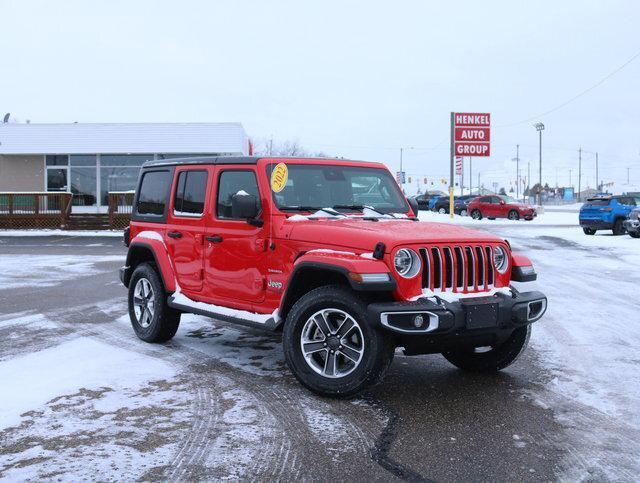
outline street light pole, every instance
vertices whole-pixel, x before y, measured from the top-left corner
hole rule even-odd
[[[401,146],[400,151],[400,180],[401,190],[404,194],[404,185],[403,166],[403,149]]]
[[[599,184],[599,166],[598,153],[596,152],[595,160],[596,166],[596,190],[599,191],[600,191]]]
[[[580,200],[581,186],[581,176],[582,172],[581,167],[581,158],[582,150],[580,146],[579,151],[579,161],[578,180],[578,191],[577,198],[579,202]]]
[[[541,122],[534,124],[536,129],[539,133],[539,189],[538,202],[541,207],[542,204],[542,132],[545,128],[544,124]]]

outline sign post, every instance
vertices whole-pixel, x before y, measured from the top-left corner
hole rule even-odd
[[[450,217],[454,218],[454,166],[455,158],[465,156],[482,157],[486,157],[490,156],[490,113],[457,113],[451,112],[451,137],[450,170],[450,186],[449,190],[450,200]]]

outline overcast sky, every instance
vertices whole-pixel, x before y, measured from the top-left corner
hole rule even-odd
[[[594,185],[594,151],[599,151],[602,179],[626,181],[626,167],[631,167],[631,183],[640,184],[640,57],[593,90],[551,114],[538,117],[595,84],[640,51],[640,3],[636,1],[463,1],[447,2],[359,1],[60,1],[0,0],[0,109],[24,122],[158,122],[241,121],[253,139],[297,140],[308,149],[347,157],[385,161],[395,172],[401,146],[406,147],[405,166],[407,173],[440,177],[448,173],[449,111],[491,112],[492,116],[492,157],[474,161],[474,176],[480,169],[484,185],[495,180],[508,187],[515,177],[515,150],[518,143],[526,176],[526,160],[537,173],[537,134],[531,123],[538,119],[547,124],[543,142],[544,179],[554,185],[558,168],[560,185],[569,184],[569,168],[573,168],[573,184],[577,184],[577,149],[584,147],[584,179]]]

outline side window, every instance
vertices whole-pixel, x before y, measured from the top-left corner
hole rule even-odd
[[[500,204],[501,200],[500,198],[496,196],[492,196],[492,203],[495,204]]]
[[[174,213],[179,216],[199,216],[203,214],[204,210],[205,198],[208,174],[207,171],[195,170],[190,170],[186,171],[180,171],[174,201]]]
[[[144,173],[141,184],[136,210],[140,215],[152,215],[163,216],[165,209],[166,199],[171,179],[171,172],[167,171],[151,171]]]
[[[217,218],[233,219],[232,214],[232,196],[239,192],[243,192],[255,196],[258,204],[258,209],[260,209],[260,199],[256,176],[253,171],[241,170],[228,170],[221,173],[219,179],[217,206]]]
[[[491,197],[483,197],[478,200],[482,203],[491,203]]]

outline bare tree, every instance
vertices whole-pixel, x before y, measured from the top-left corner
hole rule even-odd
[[[254,145],[254,154],[261,156],[269,156],[306,157],[316,157],[323,158],[332,157],[321,151],[315,152],[311,152],[302,147],[297,140],[278,142],[270,139],[256,141]]]

